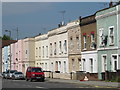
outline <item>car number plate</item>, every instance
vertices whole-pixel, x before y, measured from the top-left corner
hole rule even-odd
[[[40,77],[35,77],[38,78],[42,78]]]

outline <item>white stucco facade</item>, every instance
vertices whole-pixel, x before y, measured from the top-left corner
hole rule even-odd
[[[69,69],[68,60],[68,36],[66,28],[66,26],[62,26],[62,27],[52,30],[48,32],[49,40],[49,52],[50,58],[49,56],[50,62],[50,71],[60,71],[60,73],[66,73],[70,70],[67,69]]]
[[[40,36],[41,35],[35,37],[35,65],[36,67],[39,66],[41,59],[41,47]]]
[[[80,71],[83,71],[91,73],[98,73],[98,66],[97,55],[97,51],[88,51],[86,52],[81,52],[81,62],[82,68],[81,66],[82,70]],[[92,61],[91,62],[91,60],[92,60]]]
[[[4,48],[2,48],[2,73],[4,70]]]
[[[40,45],[38,54],[41,55],[40,58],[40,62],[36,64],[39,66],[43,68],[43,70],[48,71],[49,71],[49,46],[48,35],[46,34],[44,34],[40,36],[39,47]],[[36,51],[36,53],[37,53],[37,52]]]

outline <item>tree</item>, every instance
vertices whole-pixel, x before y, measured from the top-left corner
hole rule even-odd
[[[11,40],[10,36],[6,35],[5,34],[2,38],[2,40]]]

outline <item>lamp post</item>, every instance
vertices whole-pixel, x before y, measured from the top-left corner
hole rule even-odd
[[[11,31],[9,30],[5,30],[5,32],[9,32],[10,39],[11,41]]]

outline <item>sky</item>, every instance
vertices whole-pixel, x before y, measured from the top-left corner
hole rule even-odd
[[[85,17],[93,14],[97,11],[104,8],[108,7],[108,3],[104,2],[3,2],[2,5],[2,33],[5,34],[9,35],[9,33],[4,31],[6,30],[10,30],[11,32],[11,37],[14,39],[18,38],[17,37],[16,31],[18,26],[18,33],[19,39],[21,39],[27,37],[32,37],[38,35],[39,33],[43,33],[42,34],[49,32],[47,31],[58,27],[58,25],[63,19],[63,15],[61,12],[61,11],[65,11],[64,15],[64,19],[65,23],[68,23],[69,21],[73,21],[79,18],[79,16]]]

